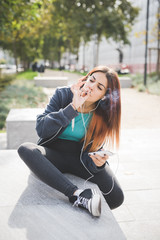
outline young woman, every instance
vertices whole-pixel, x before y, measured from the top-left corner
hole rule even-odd
[[[80,189],[69,180],[63,173],[70,173],[97,184],[110,208],[113,209],[121,205],[124,199],[122,190],[119,184],[111,170],[107,161],[108,155],[101,156],[97,153],[92,155],[90,153],[96,151],[102,152],[104,143],[108,146],[113,146],[116,142],[117,148],[119,143],[119,137],[121,112],[120,84],[117,74],[111,69],[105,66],[98,66],[92,70],[84,77],[71,87],[67,87],[57,88],[54,94],[46,108],[43,114],[37,116],[36,130],[40,138],[37,145],[32,143],[24,143],[19,147],[18,152],[22,159],[38,178],[53,188],[59,191],[67,196],[74,206],[82,207],[86,209],[94,216],[100,216],[101,212],[101,202],[100,195],[93,189]]]

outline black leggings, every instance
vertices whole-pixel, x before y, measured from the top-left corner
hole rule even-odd
[[[78,176],[86,180],[91,176],[85,168],[80,161],[80,155],[82,144],[74,141],[58,139],[51,145],[46,147],[39,146],[33,143],[25,143],[20,146],[18,150],[19,155],[21,158],[35,175],[44,182],[48,185],[64,194],[69,197],[79,188],[71,182],[63,173],[70,173],[74,175]],[[123,203],[124,198],[123,193],[119,184],[108,164],[106,164],[106,167],[102,170],[94,175],[90,180],[92,182],[97,184],[110,208],[113,209],[119,206]],[[112,190],[109,194],[105,195],[104,193],[108,193],[111,189],[113,185],[113,176],[114,178],[114,186]]]

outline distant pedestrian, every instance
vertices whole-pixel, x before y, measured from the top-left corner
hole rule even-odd
[[[34,62],[32,65],[32,71],[37,71],[37,62]]]
[[[30,143],[24,143],[19,147],[18,152],[20,156],[30,169],[44,182],[53,188],[59,191],[68,197],[70,202],[75,206],[83,207],[89,211],[94,216],[100,216],[101,212],[101,199],[99,194],[93,189],[80,189],[67,178],[63,173],[70,173],[97,184],[110,208],[113,209],[121,205],[124,198],[122,190],[107,161],[109,157],[109,153],[102,155],[104,142],[108,147],[119,143],[119,137],[121,113],[121,106],[120,85],[117,73],[105,66],[99,66],[90,71],[88,74],[71,87],[67,87],[57,88],[55,93],[51,99],[44,112],[37,117],[36,129],[40,138],[38,144]],[[95,150],[99,152],[92,155]]]
[[[42,63],[39,67],[38,71],[42,73],[45,71],[45,68],[43,64]]]

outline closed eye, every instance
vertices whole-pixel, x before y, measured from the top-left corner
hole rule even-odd
[[[103,89],[99,86],[98,85],[98,89],[102,91]]]
[[[99,84],[97,87],[97,88],[102,91],[103,90],[100,86]],[[92,79],[91,80],[90,78],[90,82],[93,83],[96,81]]]

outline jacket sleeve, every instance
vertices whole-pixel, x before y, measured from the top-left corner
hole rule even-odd
[[[93,174],[97,173],[105,168],[106,163],[104,164],[100,167],[96,166],[96,165],[93,161],[91,157],[90,158],[87,152],[84,152],[82,155],[82,161],[86,168]]]
[[[74,110],[71,104],[71,99],[69,99],[69,95],[67,89],[62,88],[61,90],[57,88],[54,94],[46,108],[43,114],[38,115],[37,118],[36,125],[36,129],[37,133],[40,138],[47,138],[52,136],[58,132],[61,128],[65,128],[70,122],[70,121],[78,115],[78,112]]]

